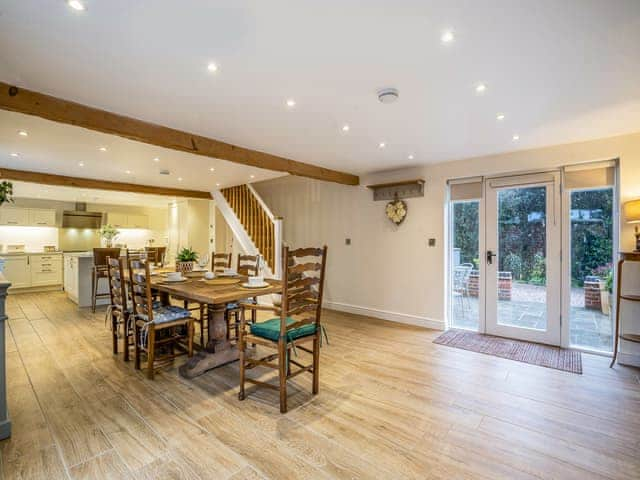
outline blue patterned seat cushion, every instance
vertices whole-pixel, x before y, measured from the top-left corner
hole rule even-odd
[[[165,323],[181,319],[190,317],[192,313],[188,310],[180,307],[174,306],[161,306],[161,307],[153,309],[153,323],[158,324]],[[148,321],[148,317],[145,315],[138,315],[139,318],[145,321]]]
[[[244,298],[246,299],[242,299],[237,302],[228,303],[226,306],[226,310],[230,310],[239,308],[241,303],[253,304],[257,304],[256,300],[253,298]]]

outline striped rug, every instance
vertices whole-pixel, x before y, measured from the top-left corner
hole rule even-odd
[[[433,343],[444,345],[531,364],[578,374],[582,374],[581,352],[535,343],[499,337],[461,330],[450,329],[436,338]]]

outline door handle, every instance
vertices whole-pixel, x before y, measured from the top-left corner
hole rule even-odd
[[[498,255],[494,253],[490,250],[487,250],[486,255],[486,260],[487,264],[491,265],[493,262],[493,258],[497,256]]]

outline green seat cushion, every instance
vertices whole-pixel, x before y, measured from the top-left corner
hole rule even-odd
[[[253,324],[250,325],[250,332],[254,335],[274,341],[278,341],[280,334],[280,318],[274,318],[267,321]],[[312,323],[287,331],[287,341],[295,340],[295,339],[314,334],[316,330],[316,324]],[[287,326],[295,322],[295,320],[287,316],[286,321]]]

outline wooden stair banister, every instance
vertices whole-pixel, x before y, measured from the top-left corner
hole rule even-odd
[[[277,268],[276,258],[278,245],[276,245],[276,222],[278,219],[271,214],[253,189],[246,184],[222,189],[220,192],[231,208],[273,273]]]

